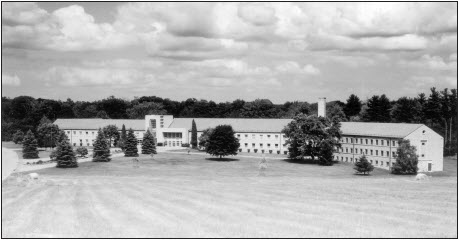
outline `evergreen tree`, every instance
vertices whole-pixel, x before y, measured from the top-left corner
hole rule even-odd
[[[198,141],[197,140],[197,129],[196,124],[194,118],[192,121],[191,138],[191,142],[190,142],[192,146],[193,149],[197,148]]]
[[[366,112],[364,116],[365,121],[372,122],[390,122],[391,118],[390,115],[390,111],[392,107],[390,101],[384,94],[380,96],[374,96],[370,99],[369,100],[368,99]]]
[[[142,144],[142,154],[156,154],[156,146],[154,140],[153,134],[149,131],[151,130],[146,130],[148,131],[144,134]]]
[[[16,133],[13,134],[13,141],[15,144],[22,143],[22,142],[24,138],[24,134],[21,130],[17,130]]]
[[[206,148],[206,152],[212,155],[220,157],[230,155],[237,155],[237,151],[240,145],[239,143],[239,139],[235,137],[235,133],[233,129],[230,125],[218,125],[212,132],[208,139],[208,143]]]
[[[358,159],[360,160],[356,162],[354,168],[358,173],[369,174],[372,170],[373,172],[374,167],[367,159],[365,155],[363,155]]]
[[[56,152],[56,159],[57,163],[56,167],[61,168],[69,168],[78,167],[78,165],[76,157],[71,145],[68,140],[64,140],[58,144]]]
[[[397,150],[396,162],[392,169],[392,173],[397,174],[416,174],[418,169],[418,157],[416,154],[416,147],[410,145],[410,141],[408,140],[401,140],[398,142],[399,146]]]
[[[353,116],[359,115],[359,114],[361,110],[362,104],[360,100],[356,95],[352,94],[351,94],[349,98],[348,97],[347,102],[343,109],[345,114],[349,119],[352,115]]]
[[[107,162],[111,160],[110,155],[110,151],[109,144],[107,140],[104,135],[103,131],[99,128],[98,133],[93,145],[93,162]]]
[[[125,157],[137,157],[139,156],[137,146],[137,140],[132,129],[129,129],[128,131],[125,148]]]
[[[124,152],[125,148],[126,140],[127,137],[125,125],[123,123],[120,137],[119,143],[118,141],[118,145]]]
[[[31,130],[29,130],[23,140],[23,158],[26,159],[32,159],[39,158],[38,153],[37,147],[38,145],[34,135]]]

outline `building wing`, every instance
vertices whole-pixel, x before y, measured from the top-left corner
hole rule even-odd
[[[341,130],[343,135],[366,136],[380,137],[399,138],[404,138],[417,129],[423,126],[423,124],[418,124],[396,123],[385,123],[363,122],[341,122]]]
[[[89,118],[91,119],[58,119],[54,122],[60,129],[83,130],[96,130],[104,127],[108,125],[113,125],[117,126],[120,131],[124,123],[127,131],[130,127],[135,131],[145,131],[145,119],[109,119]]]
[[[259,119],[237,118],[174,118],[173,122],[171,123],[170,128],[183,128],[187,129],[191,131],[192,120],[194,119],[196,123],[197,130],[202,131],[208,128],[213,128],[219,125],[232,125],[234,132],[256,132],[277,133],[281,132],[286,125],[292,121],[292,119]]]

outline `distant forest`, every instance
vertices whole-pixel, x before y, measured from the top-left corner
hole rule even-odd
[[[317,114],[317,103],[312,103],[296,101],[282,104],[273,104],[269,99],[259,99],[252,101],[246,101],[238,99],[231,102],[217,103],[213,101],[199,100],[191,98],[181,102],[154,96],[147,96],[137,97],[132,100],[128,100],[112,96],[105,99],[94,101],[74,101],[69,98],[65,101],[38,98],[38,99],[28,96],[19,96],[14,98],[2,97],[2,141],[10,141],[14,133],[18,130],[25,132],[29,130],[35,132],[40,121],[44,116],[53,121],[58,118],[101,118],[124,119],[143,119],[146,114],[169,114],[175,117],[216,118],[292,118],[299,113],[312,114]],[[357,96],[353,94],[348,98],[346,102],[334,101],[327,102],[327,116],[331,118],[338,118],[343,121],[391,122],[404,123],[422,123],[428,126],[444,137],[445,141],[445,154],[449,155],[457,153],[458,120],[457,115],[457,89],[446,89],[439,91],[433,87],[428,95],[421,93],[414,98],[404,97],[394,100],[390,100],[384,95],[376,95],[366,100],[362,100]]]

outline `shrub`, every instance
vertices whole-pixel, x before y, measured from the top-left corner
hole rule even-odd
[[[239,149],[239,152],[242,152],[242,149]]]
[[[76,153],[81,157],[85,157],[88,153],[88,152],[87,148],[83,147],[79,147],[76,149]]]
[[[369,174],[374,168],[372,164],[368,161],[365,155],[364,155],[359,158],[359,159],[355,164],[354,169],[359,173],[363,173],[364,175],[368,173]]]
[[[37,161],[37,164],[43,164],[43,162],[44,161],[41,160]]]
[[[20,130],[17,130],[16,133],[13,134],[13,141],[16,145],[17,144],[22,142],[24,137],[24,133]]]
[[[284,154],[287,155],[288,153],[288,151],[284,151]]]
[[[56,159],[57,153],[55,149],[54,151],[53,151],[50,153],[50,157],[51,161],[55,161]]]
[[[190,147],[190,144],[189,143],[181,143],[183,144],[180,146],[184,147],[188,147],[186,148]]]

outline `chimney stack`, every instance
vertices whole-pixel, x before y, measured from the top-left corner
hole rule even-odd
[[[324,96],[323,98],[319,98],[318,105],[318,116],[321,117],[326,117],[326,99]]]

